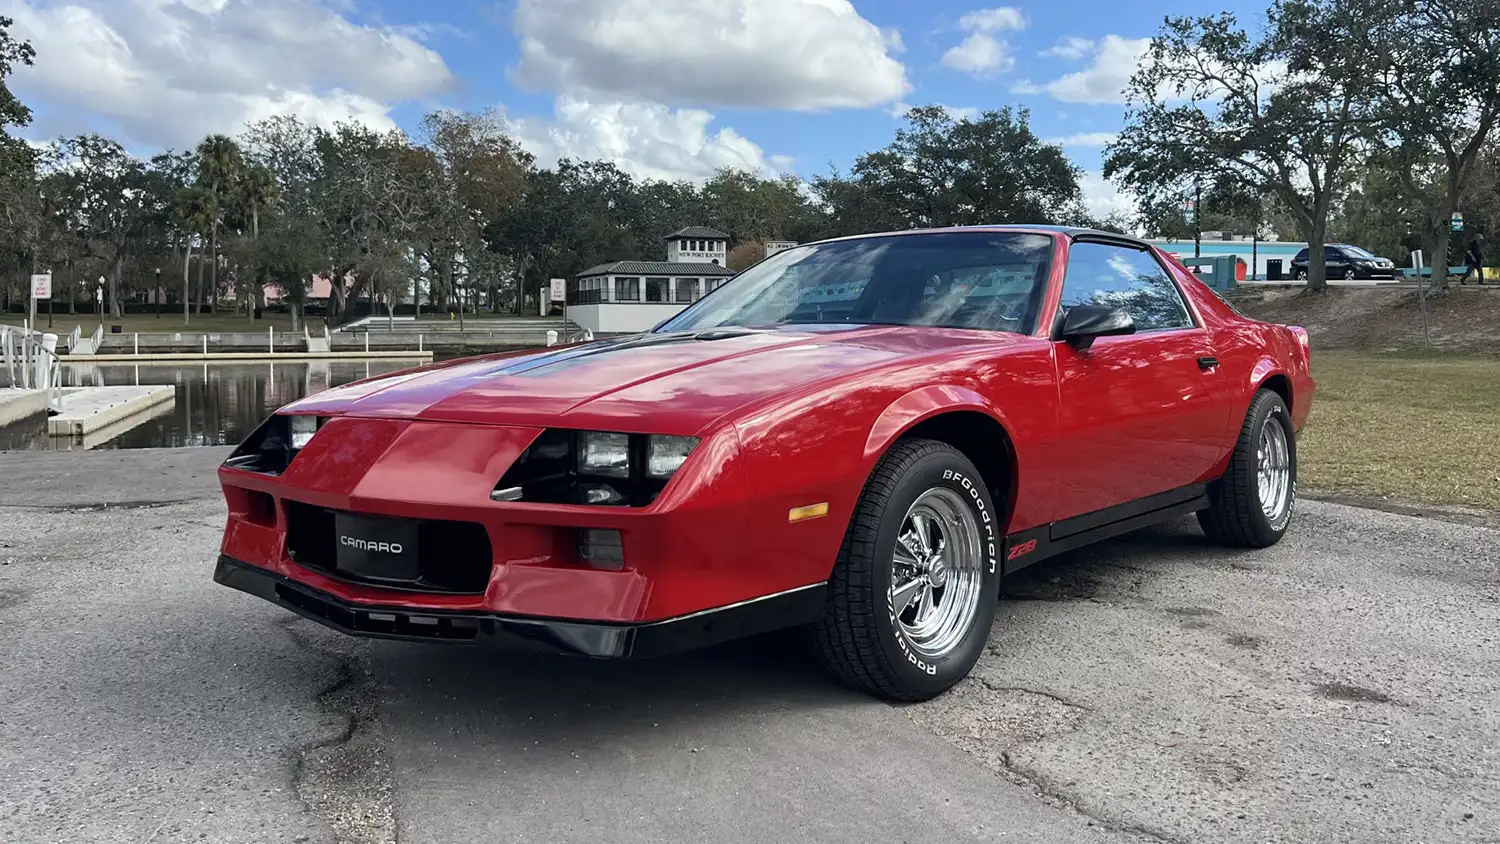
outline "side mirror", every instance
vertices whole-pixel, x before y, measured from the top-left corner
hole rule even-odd
[[[1076,305],[1068,310],[1064,318],[1061,330],[1061,339],[1080,350],[1089,348],[1096,337],[1134,334],[1136,329],[1132,316],[1125,309],[1096,305]]]

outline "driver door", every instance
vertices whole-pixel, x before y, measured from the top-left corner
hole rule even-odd
[[[1080,241],[1071,245],[1060,308],[1086,303],[1125,308],[1136,323],[1136,334],[1098,338],[1088,349],[1078,349],[1061,340],[1054,342],[1054,359],[1059,390],[1059,429],[1049,466],[1053,474],[1054,521],[1101,510],[1198,483],[1212,470],[1222,453],[1228,414],[1226,377],[1217,364],[1212,335],[1200,325],[1169,271],[1149,251],[1117,243]]]

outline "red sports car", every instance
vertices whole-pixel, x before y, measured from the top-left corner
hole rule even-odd
[[[1142,241],[1094,230],[997,225],[850,237],[797,246],[761,262],[646,333],[536,351],[458,359],[328,389],[282,408],[246,439],[219,470],[229,512],[215,579],[351,635],[439,642],[503,641],[606,659],[660,655],[780,628],[802,627],[836,679],[889,700],[927,700],[962,679],[977,661],[991,629],[1001,579],[1044,557],[1192,512],[1212,540],[1240,547],[1268,547],[1286,532],[1295,504],[1296,440],[1314,396],[1306,331],[1244,318],[1174,260]]]

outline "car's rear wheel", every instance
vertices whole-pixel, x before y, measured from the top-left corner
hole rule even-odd
[[[1280,395],[1268,389],[1261,389],[1256,393],[1246,417],[1224,476],[1210,488],[1211,507],[1198,512],[1200,524],[1211,539],[1232,546],[1258,548],[1276,544],[1288,528],[1296,502],[1296,439],[1288,408]]]
[[[1300,268],[1295,271],[1294,276],[1294,280],[1306,280],[1308,277],[1308,271],[1304,268]]]
[[[842,683],[888,700],[917,701],[933,698],[967,676],[981,654],[992,626],[998,597],[1000,525],[989,493],[973,463],[955,448],[939,441],[912,439],[898,442],[880,462],[865,487],[831,575],[825,616],[813,627],[815,650],[826,669]]]

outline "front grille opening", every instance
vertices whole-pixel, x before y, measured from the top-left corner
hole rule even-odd
[[[334,510],[287,500],[284,504],[287,525],[286,548],[288,556],[295,562],[341,580],[400,590],[462,594],[483,594],[487,588],[493,567],[493,553],[488,533],[482,524],[444,520],[418,520],[418,578],[409,581],[371,580],[340,571],[337,566],[337,534]]]
[[[475,640],[480,632],[480,620],[457,617],[433,616],[348,609],[322,600],[310,594],[283,584],[275,586],[277,600],[346,630],[363,634],[427,638],[443,640]]]
[[[253,524],[264,527],[274,527],[276,523],[276,516],[274,499],[270,494],[254,490],[231,486],[225,486],[224,493],[230,514]]]

